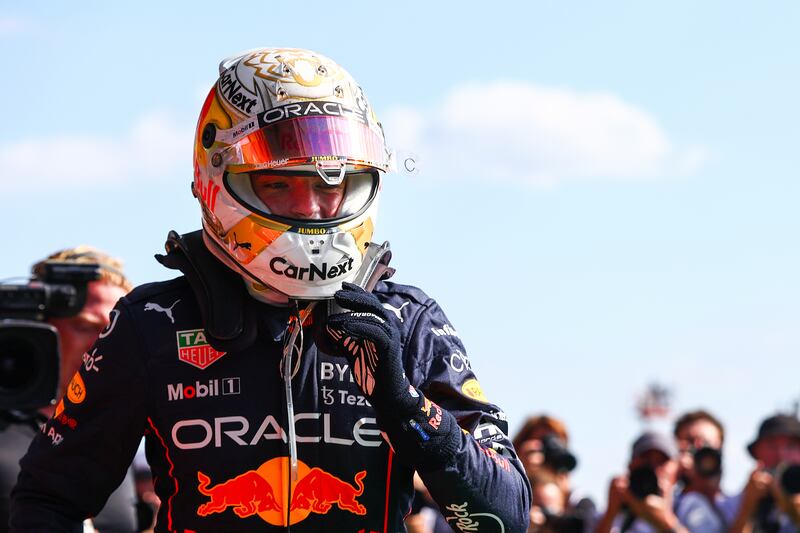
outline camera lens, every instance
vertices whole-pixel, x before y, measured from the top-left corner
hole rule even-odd
[[[696,450],[693,455],[695,472],[700,476],[704,478],[710,478],[721,474],[722,468],[722,459],[720,450],[706,446]]]
[[[800,494],[800,464],[794,464],[796,465],[791,465],[785,468],[781,474],[780,481],[781,486],[785,493],[790,494]]]
[[[60,364],[59,339],[57,330],[51,325],[39,322],[22,320],[0,320],[0,410],[14,409],[22,411],[41,407],[51,403],[57,390]]]
[[[38,371],[34,355],[35,347],[24,339],[13,338],[0,341],[0,392],[12,392],[19,389],[23,389],[30,385],[36,378]]]

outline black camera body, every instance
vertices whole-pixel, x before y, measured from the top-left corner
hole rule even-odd
[[[539,530],[545,533],[583,533],[589,525],[593,525],[596,509],[594,502],[588,498],[583,498],[574,505],[568,508],[561,514],[553,513],[547,507],[542,507],[541,510],[545,518],[544,526]]]
[[[547,434],[541,439],[542,445],[542,450],[544,457],[544,464],[549,466],[558,472],[571,472],[577,465],[577,458],[571,453],[563,442],[554,434]]]
[[[86,302],[89,281],[100,279],[100,267],[96,264],[81,264],[52,262],[45,263],[42,280],[34,280],[22,285],[0,285],[0,410],[30,411],[54,403],[58,387],[60,364],[59,336],[56,328],[46,323],[47,318],[73,316],[80,312]]]
[[[543,509],[545,520],[545,526],[541,529],[548,533],[581,533],[584,531],[585,517],[576,512],[569,512],[560,515],[556,514],[551,514]]]
[[[800,493],[800,464],[782,464],[777,467],[765,469],[770,473],[777,478],[780,491],[785,495],[790,497]],[[779,522],[779,513],[776,512],[777,503],[773,494],[768,492],[758,503],[755,514],[755,520],[760,531],[778,531],[781,526]]]
[[[779,486],[784,493],[788,495],[793,495],[800,494],[800,464],[787,464],[789,465],[784,465],[780,468],[778,473],[779,477]]]
[[[721,450],[708,446],[704,446],[694,450],[693,455],[694,471],[700,477],[706,479],[713,478],[721,475],[722,471],[722,454]]]
[[[644,500],[648,495],[662,495],[661,490],[659,486],[657,474],[653,468],[645,465],[632,469],[629,473],[629,490],[634,497],[640,500]]]

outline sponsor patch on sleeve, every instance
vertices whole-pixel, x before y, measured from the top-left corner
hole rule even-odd
[[[80,374],[76,372],[67,387],[67,399],[74,404],[80,404],[86,399],[86,390],[84,382]]]
[[[483,403],[489,403],[489,401],[486,397],[477,379],[472,378],[465,381],[461,388],[462,393],[466,396],[473,399]]]

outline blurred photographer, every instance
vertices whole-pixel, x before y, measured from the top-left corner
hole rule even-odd
[[[570,474],[577,465],[577,457],[567,448],[568,436],[565,425],[558,419],[544,415],[529,418],[513,440],[532,487],[532,499],[530,532],[578,533],[592,531],[596,512],[594,503],[588,498],[580,498],[573,492],[570,482]]]
[[[756,438],[747,448],[750,454],[758,462],[741,494],[741,504],[731,530],[735,533],[742,532],[773,532],[786,533],[800,531],[800,420],[795,416],[779,414],[765,419],[761,424]]]
[[[722,447],[724,439],[724,428],[718,419],[705,410],[695,410],[684,414],[675,422],[674,431],[679,453],[679,466],[678,477],[682,488],[676,498],[675,511],[680,521],[691,533],[715,533],[727,531],[734,519],[739,498],[726,496],[721,490],[722,464]]]
[[[15,298],[11,292],[4,294],[4,326],[20,326],[21,331],[32,323],[30,337],[17,340],[17,329],[3,328],[3,341],[0,346],[0,387],[3,403],[0,413],[0,531],[5,531],[8,520],[9,495],[19,472],[19,459],[25,454],[32,439],[46,420],[54,416],[61,416],[60,409],[44,400],[31,400],[27,384],[53,383],[51,390],[34,391],[33,397],[58,398],[67,393],[71,378],[82,364],[99,372],[103,367],[101,355],[87,353],[94,341],[109,325],[109,314],[118,299],[127,293],[132,287],[122,271],[122,262],[86,245],[57,252],[33,266],[31,280],[28,286],[42,294],[55,294],[53,267],[66,271],[77,266],[74,270],[86,274],[86,278],[75,282],[75,293],[85,293],[85,301],[82,306],[62,312],[41,303],[41,327],[53,326],[57,332],[57,342],[37,344],[37,321],[18,321],[10,318],[13,309],[25,306],[24,297]],[[92,522],[101,533],[136,531],[135,494],[132,480],[129,476],[109,499],[104,509]],[[52,435],[53,445],[59,445],[62,435]],[[21,361],[28,356],[35,361]],[[25,291],[26,286],[20,286],[20,292]],[[77,425],[81,421],[73,420],[72,424]]]
[[[600,519],[596,531],[600,533],[623,533],[628,531],[640,533],[661,532],[683,532],[687,531],[673,511],[673,493],[677,478],[678,467],[676,446],[669,436],[654,432],[645,432],[633,443],[630,463],[627,473],[612,479],[609,489],[607,509]]]

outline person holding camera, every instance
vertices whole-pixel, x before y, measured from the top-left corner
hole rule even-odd
[[[531,525],[528,532],[579,533],[593,531],[596,506],[589,497],[580,497],[572,490],[570,475],[577,465],[577,457],[567,448],[568,436],[565,424],[558,419],[545,414],[528,418],[512,441],[519,454],[532,487]]]
[[[47,431],[68,432],[55,448],[41,433],[21,462],[22,471],[12,496],[12,531],[73,531],[84,517],[93,513],[125,474],[142,436],[160,502],[155,532],[322,531],[401,531],[413,497],[413,475],[416,470],[452,528],[521,533],[527,529],[531,490],[507,433],[506,416],[483,392],[458,333],[437,302],[417,287],[386,281],[391,275],[389,244],[372,242],[383,176],[394,166],[382,127],[360,84],[338,63],[314,51],[290,48],[255,48],[222,60],[217,78],[199,112],[194,147],[192,186],[203,228],[183,235],[171,231],[161,263],[184,276],[138,287],[117,303],[115,321],[90,350],[103,356],[101,373],[82,367],[76,379],[85,386],[65,404],[64,414],[80,423],[70,432],[57,420],[48,423]],[[75,491],[80,479],[88,480],[91,491]]]
[[[569,472],[576,464],[575,457],[570,454],[554,452],[554,450],[565,451],[568,440],[568,433],[565,424],[560,420],[546,414],[528,417],[522,427],[513,438],[513,443],[528,476],[532,477],[545,467],[545,442],[552,444],[550,458],[551,462],[549,466],[553,467],[552,462],[556,457],[572,463],[572,468],[560,469],[559,482],[565,492],[569,492]]]
[[[734,533],[747,532],[771,532],[788,533],[800,530],[800,422],[796,415],[777,414],[765,419],[760,425],[756,439],[746,449],[757,462],[741,494],[741,504],[730,531]]]
[[[624,533],[629,531],[639,533],[662,532],[683,532],[687,531],[673,511],[673,494],[678,472],[677,449],[672,439],[668,436],[660,433],[648,431],[639,436],[633,443],[631,457],[627,473],[612,479],[609,488],[607,508],[599,520],[596,533]]]
[[[718,419],[705,410],[696,410],[687,413],[678,418],[674,426],[674,433],[679,453],[679,478],[681,489],[676,496],[675,511],[680,521],[693,533],[715,533],[727,531],[736,514],[738,498],[726,496],[721,489],[722,463],[722,447],[724,439],[724,428]]]
[[[46,287],[50,281],[50,267],[69,268],[75,266],[85,266],[95,273],[92,279],[85,282],[85,303],[70,316],[54,316],[46,305],[43,319],[57,330],[60,363],[55,352],[52,357],[54,367],[36,369],[42,373],[51,372],[57,377],[58,391],[44,391],[49,398],[70,394],[68,387],[74,374],[82,367],[98,373],[104,366],[102,359],[89,351],[100,333],[109,326],[109,314],[118,300],[132,288],[122,269],[121,261],[94,248],[85,245],[59,251],[33,265],[31,283]],[[28,379],[22,379],[22,368],[10,359],[3,359],[7,363],[3,368],[3,401],[11,407],[0,411],[0,531],[6,531],[9,515],[9,497],[20,470],[19,461],[34,438],[48,419],[64,417],[63,399],[57,406],[49,404],[34,407],[29,403],[25,405],[15,405],[14,397],[24,397],[28,383],[11,383],[17,379],[34,383],[47,380],[32,376]],[[92,521],[93,525],[104,533],[111,532],[129,533],[137,530],[135,492],[131,476],[126,476],[98,515]],[[81,423],[78,419],[65,418],[65,432]],[[60,433],[47,436],[54,446],[61,442]],[[7,337],[3,347],[20,346]],[[89,489],[76,483],[75,490]],[[14,357],[14,354],[2,353],[3,357]],[[69,313],[53,311],[58,315]]]

